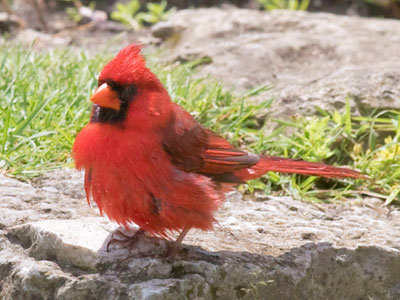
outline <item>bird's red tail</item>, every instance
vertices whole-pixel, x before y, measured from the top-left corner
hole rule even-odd
[[[270,171],[284,173],[288,173],[320,176],[330,178],[366,178],[363,174],[353,170],[345,168],[341,168],[335,167],[321,163],[309,162],[301,160],[297,160],[273,156],[268,156],[262,155],[259,162],[250,168],[240,170],[235,172],[235,176],[236,176],[244,180],[248,180],[257,178]]]

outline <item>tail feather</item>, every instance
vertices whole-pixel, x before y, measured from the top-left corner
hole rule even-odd
[[[301,160],[297,160],[273,156],[268,156],[262,155],[259,162],[250,168],[235,172],[235,176],[236,176],[244,180],[248,180],[257,178],[270,171],[284,173],[288,173],[319,176],[330,178],[366,178],[364,175],[357,171],[346,168],[335,167],[321,163],[309,162]]]

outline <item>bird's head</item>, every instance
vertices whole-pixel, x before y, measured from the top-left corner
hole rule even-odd
[[[146,63],[140,52],[141,48],[139,45],[131,44],[119,52],[102,70],[98,79],[98,87],[92,95],[91,100],[94,103],[91,120],[92,123],[104,123],[128,126],[140,126],[145,128],[151,117],[153,117],[151,121],[153,125],[157,125],[154,116],[158,116],[159,122],[169,109],[171,102],[167,92],[157,77],[146,67]]]

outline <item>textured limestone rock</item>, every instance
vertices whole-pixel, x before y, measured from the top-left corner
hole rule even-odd
[[[244,200],[239,193],[232,193],[216,216],[219,222],[213,232],[191,231],[174,261],[163,257],[168,247],[168,242],[145,236],[140,237],[130,248],[128,244],[112,243],[108,253],[105,248],[117,226],[99,215],[96,208],[89,208],[82,192],[82,175],[72,170],[61,170],[44,176],[31,183],[23,183],[0,175],[0,216],[9,218],[0,231],[0,299],[238,299],[350,299],[400,299],[400,210],[393,207],[381,207],[381,202],[375,199],[337,204],[313,204],[296,201],[288,197],[264,197],[253,200]],[[135,227],[129,232],[122,230],[124,234],[133,235]],[[115,234],[114,238],[123,239],[121,235]]]
[[[183,10],[176,13],[169,21],[153,26],[153,35],[162,39],[168,50],[164,52],[169,60],[189,60],[201,57],[210,57],[212,62],[202,67],[200,74],[209,74],[221,80],[229,86],[246,89],[263,84],[272,85],[273,89],[258,99],[261,101],[273,96],[276,100],[271,113],[275,115],[284,115],[288,116],[299,113],[313,113],[316,105],[326,109],[342,109],[348,95],[356,113],[367,114],[376,108],[383,109],[400,107],[400,62],[398,58],[400,51],[400,21],[390,20],[367,19],[315,13],[284,11],[263,12],[254,10],[234,9],[214,9]]]

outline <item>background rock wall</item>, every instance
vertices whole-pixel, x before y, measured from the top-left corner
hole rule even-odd
[[[314,107],[319,106],[325,109],[342,109],[348,96],[351,101],[351,107],[359,114],[367,115],[374,110],[400,109],[400,22],[391,20],[366,19],[355,17],[347,17],[328,14],[287,11],[273,11],[269,13],[242,9],[214,9],[186,10],[178,11],[168,22],[160,23],[153,27],[153,35],[161,38],[168,47],[165,54],[168,60],[184,61],[209,56],[213,62],[202,67],[200,75],[210,74],[228,85],[244,90],[266,84],[274,88],[258,99],[262,101],[272,97],[276,99],[271,111],[274,116],[281,115],[288,116],[315,113]]]

